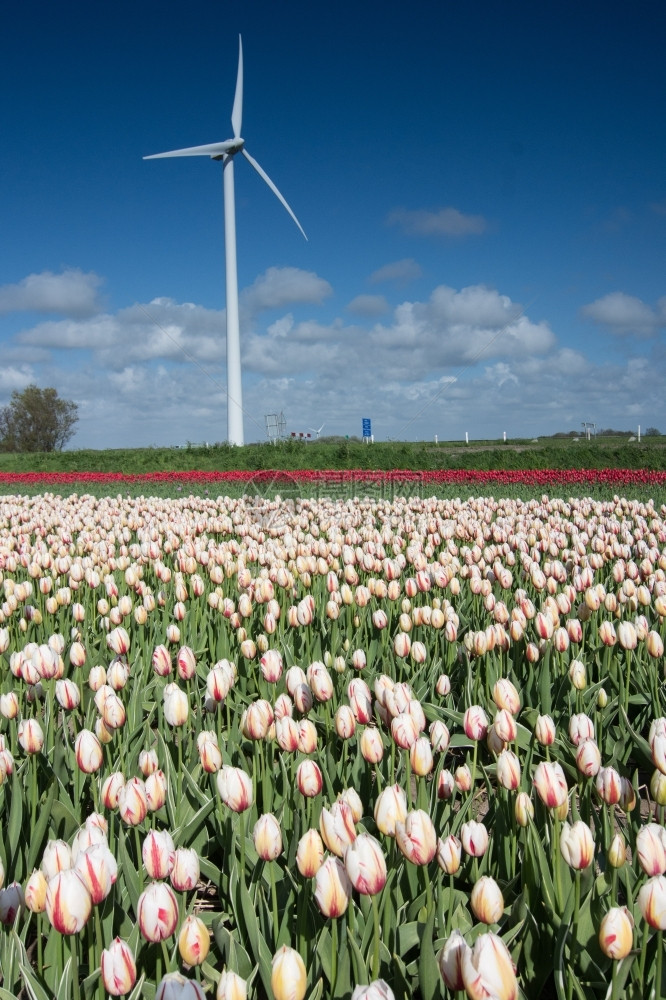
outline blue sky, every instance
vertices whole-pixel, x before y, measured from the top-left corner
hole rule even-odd
[[[202,158],[145,162],[147,154],[230,138],[240,32],[245,66],[243,130],[246,145],[291,204],[309,238],[308,243],[247,161],[236,159],[236,205],[246,441],[265,439],[264,414],[283,410],[291,430],[360,435],[362,417],[371,417],[376,439],[535,437],[595,422],[598,427],[666,429],[666,129],[665,7],[657,3],[555,3],[347,2],[117,2],[110,6],[28,0],[5,11],[0,83],[0,406],[31,381],[79,403],[79,428],[69,447],[126,447],[226,440],[223,207],[221,164]]]

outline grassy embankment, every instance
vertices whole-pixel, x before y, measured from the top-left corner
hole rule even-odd
[[[137,474],[160,472],[208,471],[325,470],[483,470],[643,469],[666,472],[666,436],[648,437],[639,442],[619,436],[598,437],[591,441],[554,438],[531,440],[459,442],[378,442],[369,446],[356,439],[323,439],[309,443],[287,440],[274,446],[269,443],[253,444],[240,448],[223,445],[111,450],[76,450],[44,454],[0,454],[0,474],[29,473],[81,473],[81,482],[67,487],[67,492],[92,492],[102,494],[116,491],[106,487],[86,485],[86,472]],[[500,496],[540,496],[545,490],[518,485],[495,486],[485,492]],[[628,492],[622,489],[590,484],[590,490],[557,488],[558,495],[578,493],[601,498]],[[175,495],[190,491],[188,485],[133,486],[130,492]],[[436,490],[440,496],[467,496],[482,493],[478,483],[466,489],[464,480]],[[633,487],[630,495],[666,503],[666,487]],[[351,496],[367,489],[361,475],[356,483],[353,478],[345,488],[336,483],[337,495]],[[5,481],[0,490],[5,493],[44,491],[38,484],[28,487]],[[276,479],[275,489],[295,495],[298,487],[291,487],[288,476]],[[243,489],[212,484],[209,492],[242,493]],[[258,491],[265,493],[271,484],[262,483]]]

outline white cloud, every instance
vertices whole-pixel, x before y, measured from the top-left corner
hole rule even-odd
[[[14,312],[29,312],[52,313],[73,317],[93,316],[99,310],[98,290],[103,280],[93,272],[84,273],[78,269],[66,269],[60,274],[54,274],[48,271],[29,275],[17,283],[0,286],[0,314]]]
[[[388,312],[389,306],[384,296],[362,294],[355,297],[347,306],[347,310],[360,316],[371,317],[377,316]]]
[[[657,311],[653,310],[640,299],[618,291],[606,295],[582,307],[580,314],[596,323],[605,326],[612,332],[618,334],[631,334],[646,337],[654,335],[659,327],[663,325],[666,319],[665,300],[659,300]]]
[[[419,264],[413,258],[406,258],[393,262],[389,263],[374,271],[369,277],[369,282],[373,284],[388,282],[399,284],[404,284],[422,276],[422,270]]]
[[[666,357],[661,357],[656,340],[650,356],[635,356],[626,364],[612,363],[604,355],[560,346],[548,322],[530,316],[506,294],[481,284],[457,289],[441,284],[425,299],[405,298],[378,320],[359,313],[325,316],[318,306],[329,284],[296,269],[275,270],[260,276],[247,292],[241,335],[246,440],[265,440],[264,413],[284,411],[290,432],[326,424],[324,434],[361,434],[361,417],[371,416],[376,439],[460,438],[507,434],[532,437],[558,430],[579,429],[581,420],[595,420],[598,426],[666,426],[666,405],[661,388],[666,378]],[[115,447],[225,440],[226,422],[224,312],[163,298],[87,318],[51,319],[7,338],[4,370],[0,371],[0,405],[29,382],[55,386],[62,397],[77,401],[80,418],[74,447]],[[666,317],[666,297],[650,311],[656,318]],[[366,307],[385,303],[383,296],[367,296]],[[263,324],[259,310],[276,309]],[[311,310],[295,309],[309,302]]]
[[[35,381],[34,370],[29,366],[26,365],[19,368],[3,366],[0,367],[0,394],[4,395],[9,395],[15,390],[21,390]]]
[[[442,235],[456,237],[483,233],[487,227],[486,220],[480,215],[472,215],[464,214],[452,206],[435,211],[396,209],[390,213],[387,220],[389,224],[400,226],[407,235],[422,236]]]
[[[256,279],[254,283],[242,292],[242,303],[244,310],[254,315],[266,309],[280,308],[294,304],[319,304],[332,293],[331,284],[314,273],[291,267],[278,268],[271,267]]]

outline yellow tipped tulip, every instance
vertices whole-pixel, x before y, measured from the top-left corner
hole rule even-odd
[[[307,976],[304,962],[299,953],[284,944],[273,957],[272,964],[271,986],[275,1000],[303,1000],[306,990]]]

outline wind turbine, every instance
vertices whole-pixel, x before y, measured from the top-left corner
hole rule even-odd
[[[326,424],[322,424],[319,429],[311,428],[308,429],[312,432],[316,434],[316,439],[319,439],[320,435],[321,432],[325,425]]]
[[[259,164],[246,150],[244,140],[241,136],[243,93],[243,70],[242,41],[239,34],[239,57],[236,87],[231,119],[233,138],[215,143],[175,150],[143,157],[149,159],[188,156],[208,156],[214,160],[222,160],[223,170],[225,249],[227,352],[227,434],[229,444],[244,445],[240,344],[234,184],[233,162],[236,154],[241,153],[263,179],[285,208],[307,241],[307,236],[294,213],[281,193]]]

